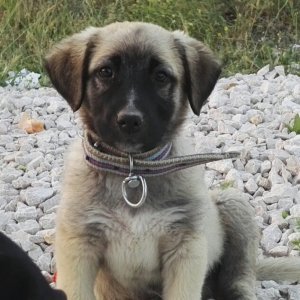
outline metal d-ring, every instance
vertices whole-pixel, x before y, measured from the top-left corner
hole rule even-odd
[[[130,170],[129,172],[129,176],[124,179],[122,183],[122,194],[125,201],[128,205],[134,208],[140,207],[145,201],[147,196],[147,186],[145,178],[141,176],[133,174],[133,159],[131,155],[129,153],[129,161],[130,165],[129,166]],[[137,188],[141,183],[142,185],[142,195],[140,199],[137,203],[135,203],[131,202],[128,198],[127,191],[126,189],[128,185],[129,188]]]

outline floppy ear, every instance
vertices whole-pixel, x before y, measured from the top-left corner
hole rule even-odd
[[[182,59],[184,68],[185,86],[186,93],[192,109],[195,114],[199,115],[202,106],[209,96],[215,85],[221,72],[221,68],[219,63],[207,47],[197,40],[190,37],[179,31],[175,31],[173,34],[175,39],[175,43]]]
[[[80,108],[85,92],[85,85],[88,75],[88,69],[90,57],[94,47],[94,41],[96,34],[99,31],[95,28],[91,27],[82,32],[65,39],[53,47],[53,48],[45,58],[44,65],[54,86],[57,90],[67,101],[73,110],[76,111]]]

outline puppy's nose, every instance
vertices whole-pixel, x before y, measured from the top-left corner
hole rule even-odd
[[[117,123],[121,131],[127,134],[131,134],[139,132],[142,126],[143,120],[141,114],[133,112],[120,112],[117,116]]]

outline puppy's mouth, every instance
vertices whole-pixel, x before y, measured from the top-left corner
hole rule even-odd
[[[126,137],[118,135],[115,138],[111,139],[111,136],[109,139],[101,138],[103,139],[100,138],[103,142],[121,152],[131,154],[139,154],[147,152],[152,150],[161,145],[161,140],[155,140],[148,135],[147,139],[145,136],[141,137]]]
[[[142,153],[149,151],[158,147],[163,143],[165,143],[164,136],[156,135],[155,136],[151,130],[144,130],[138,133],[129,135],[122,134],[121,132],[114,127],[106,126],[102,126],[94,129],[96,130],[91,129],[96,133],[99,138],[99,140],[105,143],[111,147],[122,152],[127,153],[137,154]],[[107,128],[104,131],[103,128]],[[108,127],[111,130],[107,130]]]
[[[143,144],[135,144],[123,142],[118,142],[116,143],[115,144],[115,148],[119,149],[118,150],[123,152],[135,154],[143,152]]]

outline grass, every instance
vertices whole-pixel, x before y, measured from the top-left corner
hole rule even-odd
[[[300,240],[295,240],[293,241],[292,242],[292,243],[294,247],[294,249],[300,251]],[[298,220],[297,223],[296,227],[299,232],[300,230],[300,220]]]
[[[221,182],[220,186],[221,190],[225,190],[233,187],[234,185],[234,181],[232,181],[228,180],[230,181],[225,181]]]
[[[296,114],[296,115],[289,125],[288,124],[286,125],[290,133],[291,132],[295,132],[296,134],[300,134],[300,118],[299,114]]]
[[[269,1],[259,0],[188,0],[118,0],[112,1],[102,0],[0,0],[0,84],[5,82],[8,70],[18,71],[23,68],[43,74],[42,59],[45,53],[53,43],[68,35],[81,30],[90,25],[101,26],[114,21],[131,20],[136,20],[156,23],[171,30],[180,29],[201,40],[210,46],[223,61],[224,69],[223,75],[230,75],[238,72],[243,73],[255,72],[266,64],[277,65],[281,64],[285,65],[287,71],[291,71],[291,65],[300,61],[300,53],[292,50],[292,45],[299,43],[300,0],[273,0]],[[44,75],[41,79],[46,83]]]
[[[285,211],[282,211],[282,215],[283,219],[285,219],[289,216],[289,212]]]

